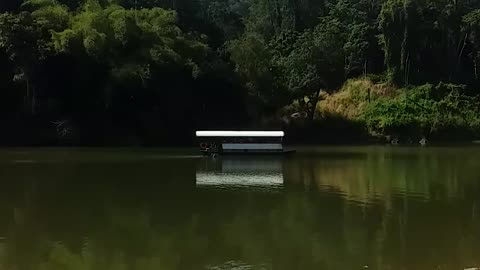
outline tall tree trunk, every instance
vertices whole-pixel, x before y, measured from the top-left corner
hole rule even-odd
[[[36,91],[35,86],[32,86],[31,89],[31,111],[32,115],[36,114]]]
[[[111,108],[112,98],[112,87],[110,81],[107,81],[106,85],[105,86],[104,96],[105,110],[107,111]]]
[[[468,34],[465,34],[465,35],[462,47],[458,55],[457,62],[455,69],[455,74],[457,73],[461,62],[461,58],[463,54],[466,44],[467,44]]]
[[[29,75],[25,75],[26,79],[25,81],[26,85],[26,92],[24,100],[25,111],[32,115],[36,114],[36,93],[34,85],[31,83]]]
[[[26,92],[24,98],[24,108],[25,112],[27,112],[31,109],[30,104],[30,83],[27,75],[25,75],[26,77]]]
[[[312,123],[314,121],[317,104],[318,104],[321,90],[318,90],[313,96],[311,102],[311,107],[309,113],[309,119]]]
[[[409,59],[408,44],[408,33],[409,35],[408,22],[409,17],[408,14],[408,0],[403,0],[403,5],[404,25],[403,37],[401,45],[401,57],[400,70],[404,75],[406,74],[407,64]],[[405,83],[405,79],[405,75],[403,82],[404,85]]]
[[[476,81],[478,78],[477,65],[477,61],[478,60],[474,59],[474,76]]]
[[[364,79],[367,79],[367,73],[368,69],[367,71],[368,60],[366,59],[364,60],[364,64],[363,71]]]
[[[24,98],[24,108],[25,112],[31,115],[35,115],[36,102],[35,93],[35,89],[30,80],[28,75],[25,75],[26,79],[25,82],[26,92]]]
[[[410,63],[410,54],[408,53],[407,55],[406,62],[404,78],[404,82],[406,86],[407,85],[409,84],[409,79]]]

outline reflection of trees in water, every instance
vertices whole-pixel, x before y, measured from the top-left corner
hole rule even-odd
[[[337,157],[319,158],[312,157],[292,159],[284,164],[285,183],[294,186],[300,185],[308,189],[326,190],[335,191],[344,195],[348,199],[366,203],[373,200],[387,198],[394,196],[403,196],[416,197],[423,199],[445,199],[463,197],[473,188],[477,190],[480,189],[480,183],[476,180],[480,177],[480,173],[477,169],[478,159],[477,155],[452,150],[439,153],[435,151],[412,151],[404,150],[397,152],[384,150],[367,152],[360,158]]]
[[[204,266],[229,266],[228,262],[235,262],[239,265],[252,265],[269,269],[361,269],[365,264],[371,269],[452,269],[479,265],[480,211],[476,205],[480,191],[474,176],[465,171],[473,165],[468,157],[461,161],[449,160],[450,164],[425,156],[415,162],[389,160],[388,155],[361,160],[338,160],[322,161],[293,159],[284,165],[286,185],[298,180],[301,186],[309,181],[311,187],[307,192],[288,187],[284,193],[226,192],[206,189],[194,190],[194,171],[180,171],[156,166],[101,166],[101,170],[86,165],[66,169],[45,167],[33,169],[35,177],[15,171],[10,174],[26,178],[7,185],[9,192],[0,191],[0,209],[8,218],[0,219],[0,237],[6,237],[0,244],[0,269],[17,270],[54,269],[80,270],[107,269],[200,269]],[[158,170],[165,170],[165,177],[159,177]],[[411,196],[412,192],[422,196]],[[440,172],[432,172],[434,167]]]
[[[460,206],[445,206],[442,210],[437,205],[422,201],[410,202],[407,210],[402,198],[393,199],[391,212],[386,213],[381,204],[360,205],[351,203],[336,195],[320,193],[251,194],[202,191],[202,194],[190,194],[179,199],[191,198],[194,203],[170,209],[172,200],[166,200],[159,205],[154,202],[126,207],[125,201],[112,201],[107,203],[98,197],[91,198],[98,206],[103,205],[100,217],[92,218],[92,213],[99,210],[85,209],[80,205],[71,209],[59,207],[51,209],[52,205],[43,205],[34,212],[25,210],[23,223],[17,223],[12,218],[4,249],[6,269],[79,269],[199,269],[203,266],[222,266],[228,261],[242,262],[268,269],[354,269],[369,265],[370,269],[433,269],[439,265],[446,269],[458,269],[480,263],[475,256],[478,246],[480,222],[478,217],[466,216],[458,212]],[[49,207],[49,216],[37,216],[47,210],[41,207]],[[219,205],[218,201],[225,201],[226,205]]]
[[[140,209],[125,210],[120,208],[105,209],[107,216],[102,221],[95,224],[88,224],[79,230],[68,232],[68,228],[53,231],[43,226],[36,226],[43,221],[30,219],[29,224],[14,224],[6,240],[5,258],[6,269],[43,269],[47,270],[64,269],[80,270],[107,269],[117,270],[122,269],[179,269],[180,263],[179,253],[175,252],[176,235],[167,233],[159,232],[153,227],[148,214]],[[80,216],[73,220],[64,220],[51,216],[51,221],[58,222],[62,225],[68,226],[70,222],[81,222],[89,216]],[[183,231],[188,233],[188,229]]]
[[[394,153],[381,151],[369,153],[361,158],[302,158],[291,160],[284,165],[285,185],[294,190],[299,187],[328,194],[336,193],[348,201],[344,209],[345,220],[340,224],[344,227],[345,242],[348,250],[354,253],[368,250],[370,254],[364,254],[377,269],[398,269],[402,266],[408,269],[428,269],[432,268],[453,269],[480,264],[479,258],[473,254],[480,252],[480,240],[479,211],[476,207],[480,193],[479,174],[476,169],[478,158],[474,155],[466,155],[462,152],[451,151],[447,154],[439,155],[435,152]]]

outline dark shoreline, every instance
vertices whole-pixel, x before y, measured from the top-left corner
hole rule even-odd
[[[428,141],[427,144],[422,146],[420,143],[403,143],[393,144],[388,142],[371,140],[369,141],[325,142],[326,141],[287,141],[284,143],[285,147],[300,147],[304,148],[309,147],[360,147],[371,146],[404,147],[466,147],[464,146],[480,147],[480,141],[475,140],[449,141]],[[20,143],[10,144],[0,143],[0,148],[6,149],[15,148],[13,149],[26,148],[59,148],[86,149],[90,148],[95,149],[120,148],[128,148],[132,149],[136,148],[141,149],[153,149],[157,148],[168,149],[176,149],[197,148],[196,143],[182,144],[178,143],[174,144],[151,144],[147,145],[137,144],[88,144],[84,143],[72,144],[61,143],[53,144],[29,143]]]
[[[0,147],[93,147],[97,148],[112,147],[139,147],[143,148],[154,147],[197,147],[195,136],[195,131],[207,128],[184,127],[181,129],[168,129],[164,130],[156,129],[129,130],[109,127],[97,128],[80,128],[74,129],[65,136],[61,136],[53,126],[42,123],[31,124],[24,122],[15,126],[6,124],[0,135]],[[310,123],[296,123],[288,125],[283,125],[279,123],[271,123],[267,125],[243,125],[251,128],[214,127],[210,130],[283,130],[286,134],[284,141],[284,145],[329,145],[333,146],[376,145],[392,145],[392,140],[398,140],[398,146],[421,146],[419,141],[425,138],[427,145],[438,146],[453,146],[480,145],[480,140],[472,133],[465,130],[451,128],[425,136],[421,130],[409,129],[397,131],[395,135],[386,136],[386,135],[373,136],[368,133],[365,126],[358,122],[348,121],[337,121],[321,120]]]

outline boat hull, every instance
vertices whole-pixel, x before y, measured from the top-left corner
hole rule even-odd
[[[297,151],[293,150],[285,150],[281,151],[270,151],[272,152],[266,151],[237,151],[217,152],[204,152],[203,154],[206,156],[216,155],[229,156],[247,156],[251,155],[252,156],[278,156],[294,154]]]

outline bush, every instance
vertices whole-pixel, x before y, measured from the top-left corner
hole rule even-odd
[[[314,120],[305,118],[307,114],[299,102],[295,102],[283,109],[281,114],[291,120],[287,126],[292,129],[303,129],[302,138],[310,137],[313,141],[321,138],[327,141],[337,138],[341,141],[348,141],[348,139],[365,138],[365,132],[371,137],[382,138],[398,138],[402,143],[417,141],[424,137],[433,141],[448,140],[463,140],[472,139],[480,135],[480,99],[466,94],[466,88],[462,85],[440,83],[436,85],[426,84],[414,87],[399,89],[388,83],[375,83],[370,79],[348,80],[341,89],[334,93],[322,92],[317,106]],[[302,116],[293,120],[293,115]],[[327,134],[335,134],[333,137]]]
[[[433,137],[444,137],[438,135],[451,133],[469,137],[478,136],[480,129],[480,102],[475,98],[462,94],[464,91],[464,87],[460,85],[456,85],[440,83],[435,86],[428,84],[408,89],[403,89],[402,93],[392,98],[388,98],[382,97],[377,99],[365,106],[360,117],[365,123],[370,133],[373,134],[390,135],[396,137],[402,137],[406,136],[411,139],[422,136]]]

